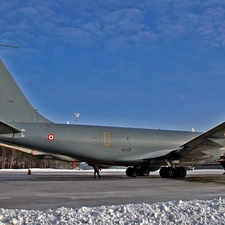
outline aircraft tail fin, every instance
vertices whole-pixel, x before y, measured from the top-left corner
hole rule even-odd
[[[0,60],[0,119],[1,121],[10,122],[30,122],[37,123],[35,122],[42,123],[50,123],[52,122],[45,118],[34,109],[26,98],[17,84],[5,66],[1,59]]]

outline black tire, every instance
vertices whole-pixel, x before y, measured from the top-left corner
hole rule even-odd
[[[160,172],[159,172],[161,177],[164,178],[168,178],[168,168],[166,167],[161,167]]]
[[[133,168],[132,167],[128,167],[126,170],[126,174],[128,177],[132,177],[133,175],[132,176],[133,170]]]
[[[136,168],[132,168],[133,170],[132,171],[132,175],[133,177],[137,177],[138,176],[140,171]]]
[[[126,170],[126,175],[129,177],[137,177],[139,174],[139,170],[136,168],[132,167],[128,167]]]
[[[175,177],[176,173],[175,174],[175,169],[173,167],[169,167],[168,170],[168,177],[171,177],[169,178]]]
[[[148,168],[144,168],[144,167],[140,169],[140,171],[139,175],[142,176],[149,176],[149,169]]]
[[[184,167],[180,167],[176,169],[176,174],[178,178],[185,178],[187,174],[187,172],[185,168]]]

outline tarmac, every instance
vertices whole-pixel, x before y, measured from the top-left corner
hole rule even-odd
[[[188,171],[188,176],[184,179],[164,179],[159,176],[157,171],[148,177],[143,177],[131,178],[126,176],[124,170],[101,170],[101,178],[93,179],[93,171],[53,170],[37,170],[33,169],[31,175],[27,175],[27,170],[0,170],[0,208],[15,209],[42,210],[53,209],[58,208],[63,206],[68,208],[87,207],[92,207],[104,205],[112,205],[131,204],[146,203],[150,204],[174,200],[176,201],[183,200],[207,200],[221,197],[225,198],[225,175],[223,175],[224,170]]]

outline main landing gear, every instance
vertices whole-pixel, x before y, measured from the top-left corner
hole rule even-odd
[[[148,176],[150,171],[147,167],[139,167],[141,168],[135,167],[128,167],[126,170],[126,175],[129,177],[145,176]]]
[[[185,177],[187,174],[187,172],[185,168],[183,167],[161,167],[159,173],[162,178],[185,178]],[[146,176],[148,176],[150,172],[150,169],[147,167],[128,167],[126,170],[126,175],[129,177]]]
[[[170,167],[161,167],[160,172],[159,172],[161,177],[164,178],[185,178],[185,177],[187,174],[187,172],[185,168],[183,167],[174,167],[176,168]]]

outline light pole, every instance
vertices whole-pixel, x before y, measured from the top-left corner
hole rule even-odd
[[[75,124],[79,123],[78,122],[78,118],[80,114],[79,113],[75,113],[74,115],[75,119]]]

